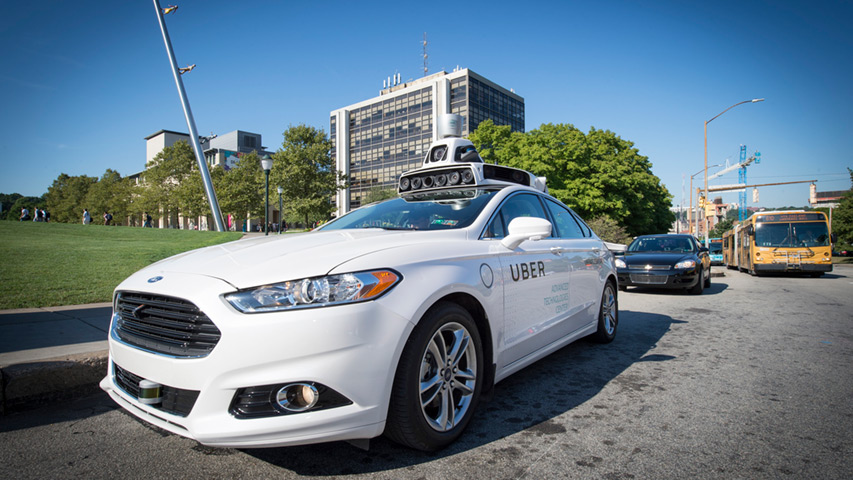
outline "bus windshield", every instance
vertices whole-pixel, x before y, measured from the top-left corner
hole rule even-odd
[[[711,239],[709,245],[709,253],[712,255],[722,255],[723,251],[722,239]]]
[[[757,223],[755,233],[755,244],[760,247],[817,247],[829,245],[829,236],[826,223],[810,222],[808,223]]]

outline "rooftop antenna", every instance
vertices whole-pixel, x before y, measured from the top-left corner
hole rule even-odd
[[[428,33],[424,32],[423,41],[423,60],[424,68],[423,66],[424,76],[427,76],[428,70],[428,65],[427,42],[427,34]]]

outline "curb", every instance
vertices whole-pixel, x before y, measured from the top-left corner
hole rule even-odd
[[[43,361],[11,365],[0,369],[0,414],[5,415],[13,412],[37,407],[53,402],[66,400],[98,392],[98,384],[107,372],[108,350],[65,356]]]

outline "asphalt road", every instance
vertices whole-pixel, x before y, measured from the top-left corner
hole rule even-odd
[[[617,340],[605,346],[579,341],[497,385],[494,399],[480,406],[474,421],[460,441],[438,454],[415,453],[383,439],[373,441],[368,452],[343,443],[261,450],[212,449],[150,427],[121,412],[104,394],[0,418],[0,478],[271,478],[342,476],[356,478],[609,478],[795,478],[848,479],[853,473],[853,288],[853,268],[842,266],[823,278],[753,277],[732,271],[713,279],[713,286],[700,297],[663,291],[620,291],[620,322]]]

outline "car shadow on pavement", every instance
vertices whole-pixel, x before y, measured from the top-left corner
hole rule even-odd
[[[521,455],[527,440],[545,435],[576,435],[556,419],[596,396],[601,390],[635,362],[661,362],[671,360],[671,356],[649,354],[674,323],[684,323],[665,315],[622,310],[620,314],[619,332],[615,341],[604,346],[587,341],[575,342],[509,377],[495,386],[493,398],[487,402],[481,402],[470,424],[459,440],[440,452],[424,453],[400,446],[382,437],[371,440],[368,452],[340,442],[294,447],[263,449],[241,449],[244,453],[284,469],[308,476],[331,476],[388,471],[435,460],[485,446],[510,435],[520,434],[518,448],[494,448],[493,452],[483,453],[504,456]],[[206,449],[214,456],[217,449]]]

